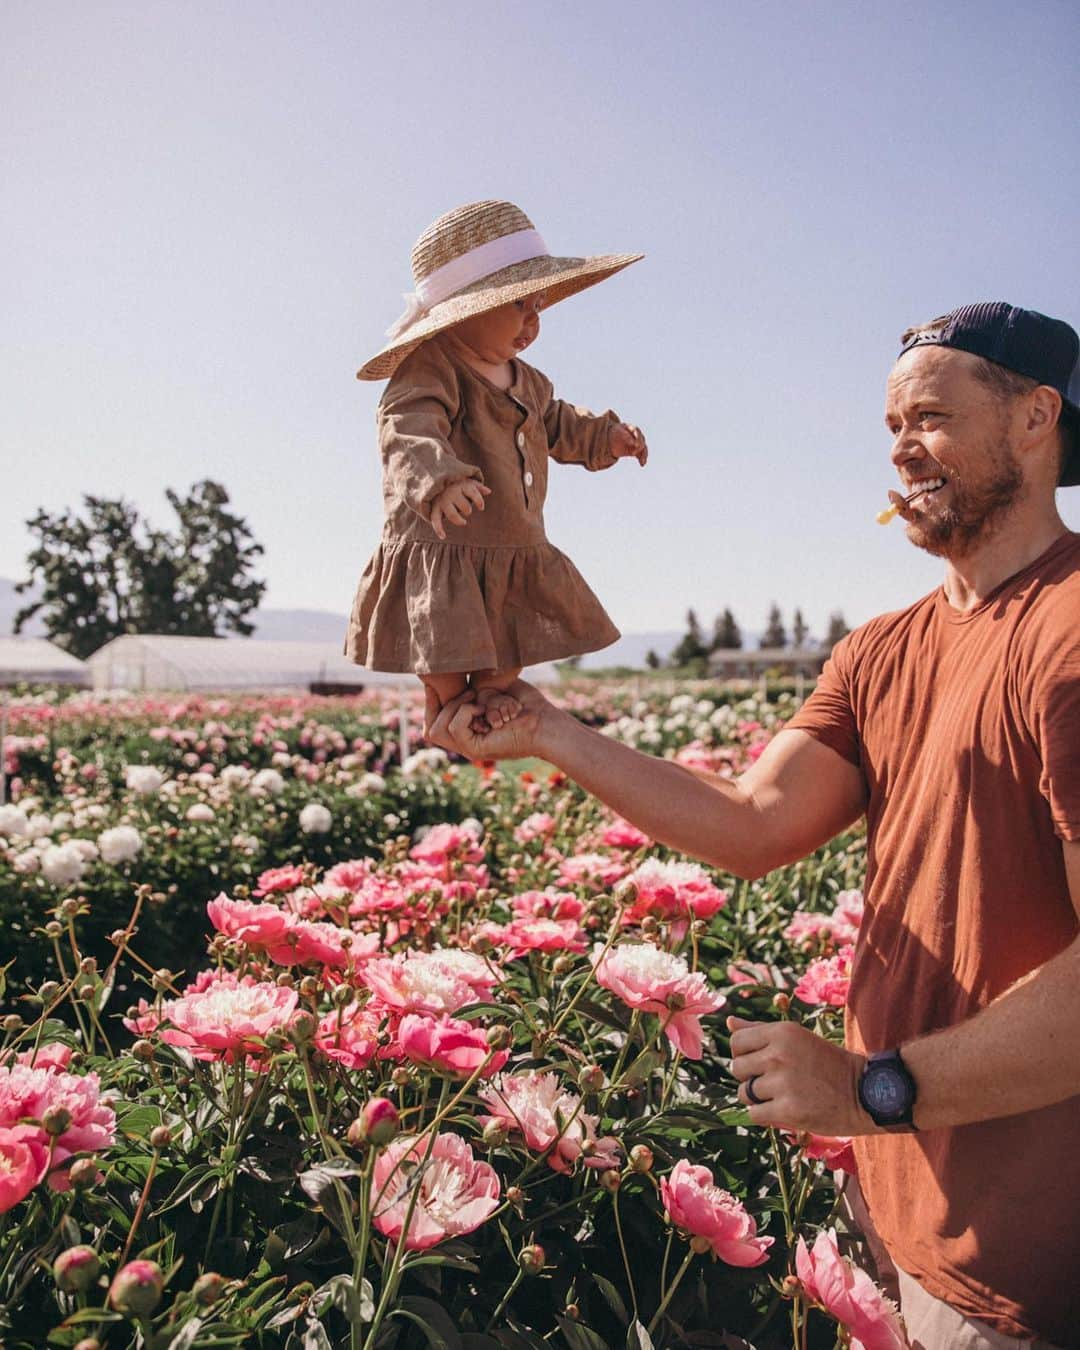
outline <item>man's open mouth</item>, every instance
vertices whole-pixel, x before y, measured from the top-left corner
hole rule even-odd
[[[915,502],[921,495],[930,495],[939,490],[946,485],[946,480],[939,477],[916,481],[909,485],[904,495],[909,504]]]

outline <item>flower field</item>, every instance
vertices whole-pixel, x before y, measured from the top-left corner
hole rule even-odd
[[[53,702],[29,697],[13,704],[4,751],[10,791],[0,810],[0,918],[5,936],[0,1053],[0,1344],[11,1347],[415,1347],[601,1350],[606,1346],[901,1347],[900,1321],[863,1270],[864,1254],[839,1217],[835,1180],[853,1165],[847,1142],[749,1128],[729,1072],[725,1015],[797,1019],[839,1037],[865,857],[858,830],[797,865],[750,883],[714,872],[658,846],[544,765],[471,766],[422,745],[418,701],[265,697]],[[702,686],[588,686],[559,693],[576,715],[649,753],[732,776],[757,756],[794,707]]]

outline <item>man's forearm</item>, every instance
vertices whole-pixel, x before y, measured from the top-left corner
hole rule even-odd
[[[952,1027],[906,1044],[902,1053],[919,1089],[914,1119],[920,1129],[944,1127],[1000,1117],[1052,1104],[1080,1094],[1080,944],[1080,939],[1027,976],[975,1016]]]
[[[839,821],[811,839],[798,821],[774,816],[743,780],[731,781],[712,776],[706,779],[675,763],[639,752],[585,726],[568,714],[549,709],[539,728],[537,753],[554,764],[585,789],[659,842],[741,877],[757,877],[810,851],[845,822]]]

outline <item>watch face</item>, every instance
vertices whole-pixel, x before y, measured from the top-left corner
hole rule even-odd
[[[871,1112],[884,1116],[902,1115],[911,1105],[911,1092],[905,1077],[892,1064],[874,1065],[866,1075],[862,1085],[865,1104]]]

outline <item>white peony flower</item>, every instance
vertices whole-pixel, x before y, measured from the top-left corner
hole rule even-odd
[[[417,751],[405,759],[401,770],[404,776],[411,777],[419,773],[427,772],[440,769],[449,762],[449,757],[444,751],[436,747],[428,747]]]
[[[21,808],[13,804],[0,805],[0,834],[10,838],[29,837],[28,817]]]
[[[31,816],[28,821],[26,831],[27,836],[33,839],[41,839],[53,832],[53,821],[48,815],[39,813]]]
[[[241,765],[228,765],[222,768],[219,777],[221,782],[229,788],[235,790],[245,787],[250,781],[252,776],[249,769]]]
[[[299,823],[302,830],[307,833],[326,833],[331,829],[333,818],[331,812],[323,804],[313,802],[306,805],[301,811],[299,817]]]
[[[58,886],[70,885],[80,880],[85,870],[85,864],[82,854],[72,841],[58,845],[51,845],[45,850],[41,860],[41,869],[46,879],[52,884]]]
[[[132,861],[142,849],[142,839],[137,829],[129,825],[119,825],[103,832],[97,840],[100,853],[105,862],[114,865]]]
[[[165,774],[153,765],[128,765],[125,769],[125,783],[128,789],[137,795],[146,796],[155,794],[161,787],[165,781]]]
[[[98,847],[93,841],[81,838],[77,838],[70,841],[71,846],[78,852],[84,862],[88,863],[97,860],[100,855]]]
[[[285,790],[285,781],[283,777],[276,769],[262,769],[255,774],[251,783],[251,789],[277,796]]]
[[[11,864],[14,872],[18,874],[29,875],[37,872],[40,868],[41,856],[37,848],[33,847],[28,847],[15,855]]]
[[[187,820],[193,822],[208,822],[213,820],[215,814],[212,807],[209,804],[201,802],[196,802],[188,808],[185,814]]]

